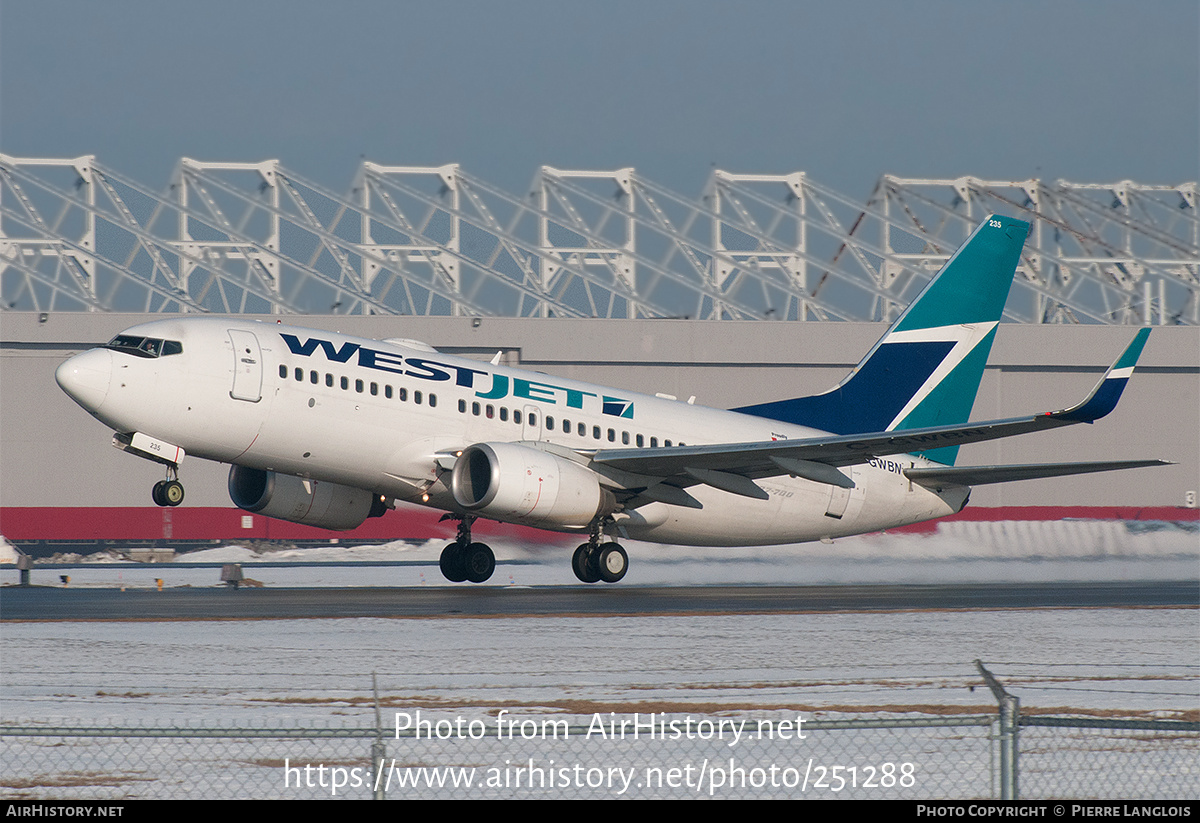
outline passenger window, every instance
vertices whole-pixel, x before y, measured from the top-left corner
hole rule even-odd
[[[348,390],[349,386],[348,378],[345,376],[340,377],[340,386],[342,390]]]
[[[296,367],[294,370],[294,379],[297,381],[303,381],[303,369]]]
[[[528,416],[528,425],[535,427],[538,425],[537,413],[530,413]]]
[[[673,442],[669,439],[665,439],[667,440],[664,440],[664,446],[667,447],[671,447]]]
[[[374,396],[378,396],[378,384],[375,382],[370,382],[370,394]]]
[[[578,425],[577,432],[578,436],[582,437],[586,436],[586,424],[579,422]]]
[[[622,431],[622,443],[627,446],[630,442],[630,434],[626,431]]]
[[[361,393],[364,391],[364,381],[360,379],[356,379],[355,384],[355,388],[356,392]]]
[[[487,404],[485,411],[485,416],[489,419],[493,419],[495,415],[495,410],[493,405]]]
[[[319,375],[317,371],[313,370],[310,373],[310,382],[315,385],[319,383]]]
[[[644,437],[640,433],[636,435],[636,446],[641,449],[644,445]]]
[[[552,415],[545,418],[545,426],[548,431],[553,431],[555,427],[555,421]]]
[[[607,431],[607,438],[609,442],[615,442],[615,430],[610,427]]]
[[[519,425],[522,421],[522,412],[518,410],[513,410],[513,422]]]
[[[413,396],[413,402],[416,404],[422,404],[422,391],[414,391]]]
[[[436,407],[437,403],[437,396],[431,392],[428,396],[428,404],[431,408]]]
[[[593,426],[592,433],[593,439],[597,440],[601,439],[601,431],[599,426]]]
[[[460,413],[465,413],[467,408],[466,401],[461,398],[458,402],[458,409]]]
[[[564,419],[562,423],[562,431],[567,434],[570,434],[571,430],[571,425],[569,420]]]
[[[391,399],[393,396],[393,388],[390,384],[385,386],[384,392],[387,399]]]
[[[472,414],[475,416],[479,416],[481,412],[481,404],[477,402],[472,402]]]
[[[279,375],[282,379],[287,377],[287,367],[284,365],[279,365]]]
[[[334,387],[334,376],[330,373],[326,373],[325,378],[325,383],[327,387]]]
[[[509,410],[505,407],[501,407],[499,411],[500,419],[501,421],[506,422],[508,421],[508,414]]]
[[[401,401],[407,401],[407,397],[408,397],[406,388],[401,387],[398,391],[398,399]]]
[[[658,448],[658,442],[657,437],[650,437],[650,448]]]

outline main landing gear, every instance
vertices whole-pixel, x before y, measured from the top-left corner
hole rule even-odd
[[[152,499],[155,504],[162,507],[174,507],[180,505],[184,498],[184,487],[178,479],[177,471],[174,466],[167,466],[167,479],[157,482],[152,489]]]
[[[457,539],[441,552],[439,564],[442,573],[449,582],[469,581],[475,583],[486,582],[495,570],[495,556],[486,544],[471,541],[471,526],[475,517],[465,516],[459,522]],[[628,571],[628,557],[624,549],[616,542],[603,542],[602,523],[596,522],[588,542],[577,547],[572,560],[572,568],[578,579],[586,583],[604,582],[613,583],[620,581]],[[456,515],[448,515],[442,519],[450,519]]]
[[[443,550],[440,557],[440,570],[447,580],[454,582],[469,581],[475,583],[483,583],[491,577],[495,568],[495,558],[491,549],[485,544],[471,541],[470,530],[474,517],[466,516],[459,522],[457,539]]]
[[[604,582],[615,583],[624,577],[628,568],[628,557],[624,549],[616,542],[599,543],[602,538],[602,526],[597,524],[588,542],[580,545],[575,551],[572,560],[572,569],[579,580],[586,583]]]

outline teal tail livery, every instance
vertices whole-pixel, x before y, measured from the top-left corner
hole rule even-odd
[[[1030,225],[1020,220],[994,215],[983,221],[843,382],[825,393],[739,408],[739,412],[844,435],[961,424],[968,420]],[[958,447],[950,446],[923,453],[926,457],[945,464],[954,464]]]
[[[584,536],[571,558],[573,574],[584,583],[620,581],[629,559],[618,538],[692,546],[763,546],[838,538],[932,520],[962,511],[974,485],[1163,465],[1157,460],[955,466],[959,446],[1099,420],[1115,408],[1149,336],[1142,328],[1089,395],[1073,407],[1006,419],[970,422],[970,414],[1029,226],[1021,221],[993,214],[981,224],[841,384],[826,393],[725,410],[585,382],[457,356],[404,337],[377,340],[253,319],[187,316],[143,323],[58,365],[55,380],[72,399],[113,431],[113,446],[165,467],[149,496],[158,506],[177,507],[185,499],[180,470],[186,456],[229,464],[228,491],[234,505],[252,514],[332,530],[350,530],[405,503],[433,508],[457,523],[457,536],[441,551],[440,570],[450,582],[486,582],[496,567],[492,549],[472,537],[472,524],[480,518]]]

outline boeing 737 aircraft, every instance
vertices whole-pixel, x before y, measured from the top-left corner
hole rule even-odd
[[[489,547],[470,538],[473,521],[484,518],[589,536],[573,555],[573,571],[582,582],[619,581],[629,561],[615,537],[689,545],[738,546],[794,543],[864,533],[941,517],[963,510],[973,485],[1163,464],[1156,460],[992,466],[955,466],[959,445],[1096,420],[1113,410],[1149,335],[1142,328],[1088,398],[1070,409],[976,424],[967,422],[1029,227],[1028,223],[994,214],[984,220],[844,381],[827,392],[722,411],[674,401],[453,356],[408,339],[378,341],[254,320],[209,317],[168,319],[133,326],[105,345],[74,356],[57,368],[56,381],[78,404],[115,431],[114,446],[167,467],[151,494],[158,505],[178,506],[185,494],[177,473],[186,454],[231,465],[228,486],[234,504],[253,513],[329,529],[352,529],[403,500],[441,509],[458,522],[458,538],[441,553],[441,570],[450,581],[487,581],[496,563]]]

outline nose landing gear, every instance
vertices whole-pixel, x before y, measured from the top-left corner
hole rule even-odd
[[[178,468],[187,453],[183,448],[140,432],[118,432],[113,435],[112,445],[121,450],[166,466],[166,479],[155,484],[152,489],[152,500],[156,505],[164,507],[174,507],[180,505],[184,498],[184,487],[178,479]]]

